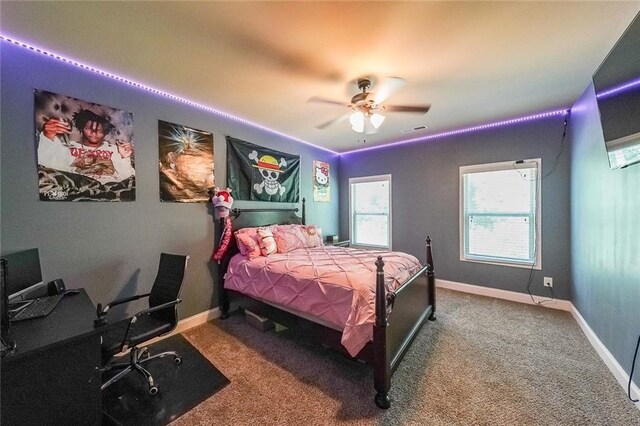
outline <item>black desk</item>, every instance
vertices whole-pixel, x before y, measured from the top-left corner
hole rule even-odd
[[[65,296],[51,313],[45,317],[12,323],[9,332],[9,339],[16,342],[16,351],[2,359],[1,370],[1,425],[38,425],[49,424],[72,425],[101,424],[101,374],[99,370],[101,361],[100,340],[100,329],[94,328],[95,308],[85,291],[81,290],[79,294]]]

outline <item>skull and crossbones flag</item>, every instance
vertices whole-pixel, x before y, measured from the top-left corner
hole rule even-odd
[[[228,187],[232,189],[235,199],[240,200],[295,203],[300,201],[299,189],[300,173],[300,157],[270,149],[231,137],[227,135],[227,179]]]

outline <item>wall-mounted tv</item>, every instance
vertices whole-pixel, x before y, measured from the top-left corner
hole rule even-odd
[[[605,143],[609,159],[610,169],[616,169],[626,167],[631,164],[640,163],[640,12],[634,19],[602,63],[593,76],[593,80]]]

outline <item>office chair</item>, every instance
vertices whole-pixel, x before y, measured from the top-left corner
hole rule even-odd
[[[150,354],[147,347],[140,348],[140,345],[152,339],[166,334],[172,331],[177,325],[177,304],[181,302],[179,296],[185,274],[189,256],[161,253],[158,272],[150,293],[120,299],[107,304],[104,308],[99,303],[97,307],[98,319],[94,320],[97,326],[108,325],[102,336],[102,355],[103,363],[102,372],[110,371],[116,369],[124,369],[101,385],[103,390],[123,377],[131,371],[138,371],[145,377],[148,383],[150,394],[155,395],[158,391],[154,380],[150,373],[141,365],[151,360],[168,356],[173,356],[175,364],[181,364],[181,357],[174,351],[165,352],[154,355]],[[109,310],[114,306],[130,302],[148,296],[149,308],[136,313],[133,317],[107,325],[106,316]],[[114,362],[113,356],[129,348],[129,362]]]

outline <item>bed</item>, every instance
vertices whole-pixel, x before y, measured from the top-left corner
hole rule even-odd
[[[361,360],[372,366],[376,406],[385,409],[390,407],[391,377],[426,320],[435,320],[436,303],[435,280],[431,242],[427,236],[426,245],[426,266],[422,266],[413,256],[404,253],[383,251],[365,251],[360,249],[328,246],[295,250],[291,252],[250,259],[240,255],[234,237],[220,263],[218,287],[222,320],[228,318],[231,304],[289,327],[307,326],[324,345],[339,351],[350,357]],[[303,199],[301,216],[297,215],[298,209],[232,209],[233,232],[244,228],[281,224],[305,224],[305,200]],[[348,282],[356,280],[348,277],[358,277],[359,285],[352,288]],[[222,238],[218,234],[216,244]]]

